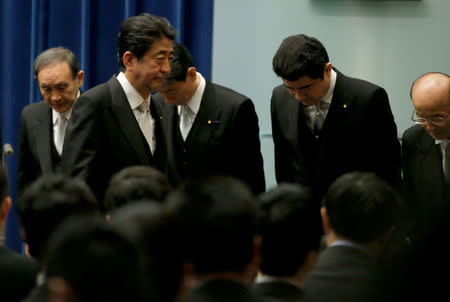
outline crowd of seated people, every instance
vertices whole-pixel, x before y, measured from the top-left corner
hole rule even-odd
[[[439,284],[436,276],[424,277],[433,271],[428,264],[447,265],[440,241],[447,231],[443,220],[434,236],[413,236],[399,219],[401,198],[384,180],[369,172],[353,172],[342,175],[329,188],[322,201],[320,212],[315,206],[314,195],[309,188],[298,184],[284,183],[256,196],[246,184],[232,177],[219,175],[187,180],[177,187],[171,188],[162,175],[146,167],[135,166],[119,172],[112,178],[105,198],[109,199],[107,213],[100,211],[98,200],[86,184],[79,180],[58,174],[43,175],[25,189],[17,203],[26,255],[20,255],[10,251],[3,256],[7,248],[0,248],[0,285],[2,289],[2,301],[140,301],[185,302],[231,301],[369,301],[374,300],[393,301],[407,295],[412,300],[422,297],[432,280]],[[6,178],[3,172],[0,182],[3,188],[0,218],[5,218],[10,202],[7,191]],[[410,284],[415,284],[417,293],[404,294]],[[317,215],[321,215],[322,226],[318,225]],[[443,257],[436,260],[432,251]],[[326,241],[326,248],[321,247],[321,240]],[[412,278],[410,271],[419,274]]]

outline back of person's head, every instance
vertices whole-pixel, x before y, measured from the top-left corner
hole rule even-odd
[[[331,227],[336,234],[353,241],[361,243],[370,243],[382,238],[392,228],[395,223],[395,219],[398,214],[399,198],[395,191],[382,179],[370,172],[352,172],[343,175],[338,178],[332,183],[324,197],[323,202]]]
[[[243,272],[248,264],[252,261],[254,244],[254,237],[256,233],[256,201],[249,188],[242,182],[231,177],[219,176],[212,176],[204,179],[193,179],[185,183],[168,197],[168,211],[178,220],[177,224],[183,230],[188,260],[192,263],[192,267],[195,274],[209,274],[227,272]]]
[[[138,60],[140,60],[148,50],[152,48],[154,42],[166,37],[171,40],[175,39],[177,33],[175,29],[166,18],[152,15],[147,13],[142,13],[142,14],[128,18],[122,23],[117,41],[117,54],[121,71],[125,71],[125,67],[123,61],[123,56],[125,52],[129,51],[135,55]]]
[[[173,302],[176,298],[182,287],[184,263],[184,256],[182,252],[181,230],[177,228],[169,219],[161,204],[156,202],[144,201],[126,205],[113,212],[111,221],[112,225],[118,228],[132,240],[137,247],[142,256],[144,273],[146,282],[155,286],[157,290],[157,294],[160,298],[162,302]]]
[[[58,174],[48,174],[42,176],[25,189],[23,193],[18,200],[18,212],[22,227],[25,234],[25,241],[28,245],[30,254],[36,258],[41,259],[43,249],[48,238],[64,219],[73,215],[86,215],[90,214],[94,215],[98,214],[98,205],[94,195],[87,185],[83,181]]]
[[[326,50],[322,43],[315,38],[301,34],[299,35],[295,35],[285,38],[277,51],[273,59],[273,70],[278,76],[289,81],[295,81],[304,76],[308,76],[313,79],[318,78],[323,79],[325,66],[330,61]]]
[[[104,221],[78,217],[67,220],[50,239],[45,255],[44,262],[46,285],[50,295],[50,302],[57,295],[67,297],[62,301],[97,302],[107,302],[142,301],[143,296],[143,284],[140,257],[134,245],[122,234]]]
[[[123,205],[133,202],[148,199],[162,202],[165,199],[171,188],[167,178],[161,171],[149,166],[130,166],[124,168],[112,176],[111,180],[105,193],[104,203],[106,211],[110,212],[118,208]]]
[[[184,46],[175,42],[173,43],[174,55],[173,59],[171,63],[171,70],[170,74],[165,82],[169,84],[175,81],[185,81],[187,76],[187,72],[190,67],[194,67],[194,62],[192,57],[188,49]]]
[[[262,261],[260,267],[263,274],[280,277],[292,277],[300,270],[305,263],[306,257],[310,251],[319,251],[321,234],[320,217],[319,211],[312,193],[308,188],[299,184],[294,184],[282,183],[279,186],[260,195],[260,213],[259,224],[262,241],[261,251]]]
[[[33,69],[34,77],[37,78],[39,72],[42,68],[58,63],[62,62],[66,62],[70,69],[74,80],[80,71],[80,67],[79,62],[75,54],[68,49],[63,47],[56,47],[54,48],[50,48],[44,51],[40,54],[38,56],[35,60],[33,64]]]

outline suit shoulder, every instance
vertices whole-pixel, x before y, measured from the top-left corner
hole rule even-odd
[[[222,98],[226,98],[227,102],[227,103],[232,104],[239,105],[248,100],[250,100],[250,98],[230,88],[217,84],[209,82],[209,83],[207,81],[207,88],[209,84],[213,89],[214,89],[216,96],[216,98],[220,99]],[[205,90],[206,92],[206,87]]]
[[[387,96],[385,89],[369,81],[358,78],[348,77],[340,73],[339,72],[337,82],[340,81],[343,83],[346,90],[357,96],[369,97],[373,95],[373,94],[377,92],[379,93],[383,93]],[[341,79],[338,78],[341,77]]]
[[[38,102],[32,103],[25,106],[22,110],[22,114],[26,115],[30,114],[34,114],[37,112],[41,112],[47,110],[49,110],[49,108],[48,104],[44,101],[40,101]]]
[[[402,142],[406,144],[416,141],[423,137],[424,135],[428,135],[428,134],[424,128],[420,125],[415,125],[411,127],[404,131],[402,138]]]
[[[79,99],[86,98],[90,98],[94,100],[106,94],[109,94],[109,87],[108,82],[104,82],[104,83],[97,85],[91,88],[82,94],[80,95]]]

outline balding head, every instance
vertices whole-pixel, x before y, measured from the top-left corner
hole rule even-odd
[[[434,139],[445,139],[450,138],[450,122],[448,116],[450,112],[450,77],[446,74],[435,72],[431,72],[423,75],[416,80],[413,84],[410,91],[410,95],[417,114],[419,116],[425,118],[446,117],[445,122],[437,124],[426,121],[422,123],[423,126]]]

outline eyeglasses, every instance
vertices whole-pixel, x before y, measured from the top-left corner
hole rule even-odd
[[[417,114],[418,113],[414,110],[412,115],[411,120],[415,122],[415,123],[422,124],[426,122],[436,125],[442,125],[446,120],[450,114],[450,112],[445,115],[436,115],[429,117],[423,117]]]

